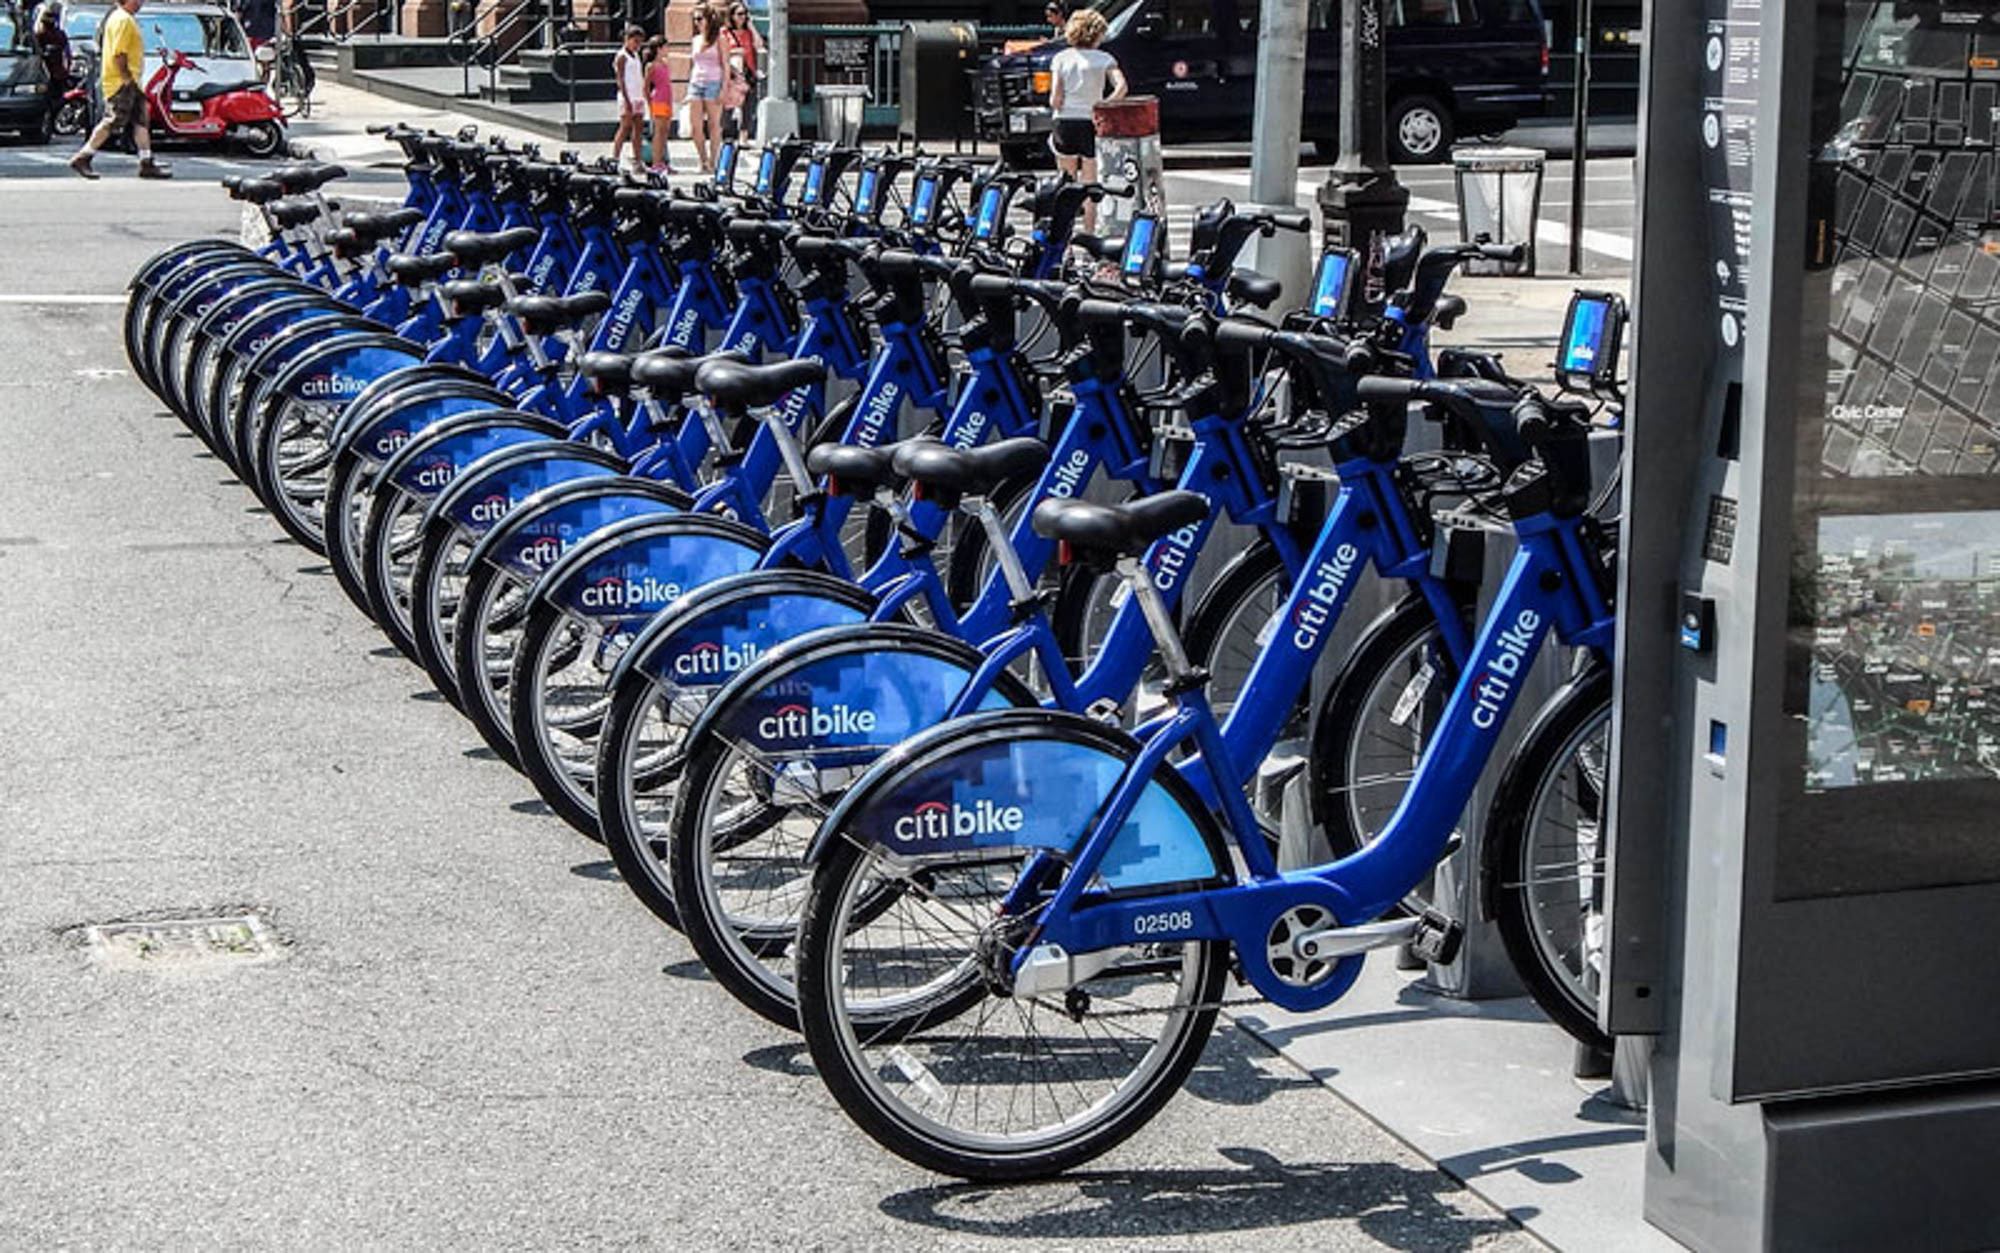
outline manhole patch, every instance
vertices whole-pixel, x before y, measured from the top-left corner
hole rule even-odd
[[[266,918],[254,912],[192,917],[174,917],[110,922],[90,925],[80,929],[87,952],[104,965],[130,969],[166,970],[248,965],[273,961],[284,955],[284,941]]]

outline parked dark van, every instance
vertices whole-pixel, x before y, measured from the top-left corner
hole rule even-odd
[[[1443,161],[1457,136],[1502,131],[1542,108],[1547,59],[1545,29],[1537,0],[1383,0],[1387,29],[1388,139],[1391,159],[1405,164]],[[1098,0],[1110,28],[1102,47],[1116,58],[1134,93],[1159,97],[1164,141],[1248,139],[1253,125],[1259,0]],[[979,135],[1000,144],[1011,164],[1035,159],[1050,130],[1048,61],[1064,46],[1059,40],[987,60],[980,73],[975,109]],[[1303,134],[1325,153],[1337,148],[1340,0],[1308,0],[1308,36]]]

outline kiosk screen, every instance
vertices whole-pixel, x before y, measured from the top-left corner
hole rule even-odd
[[[864,168],[859,175],[855,196],[854,210],[857,216],[872,220],[878,212],[877,200],[880,183],[880,172],[873,168]]]
[[[2000,258],[2000,149],[2000,14],[1990,6],[1851,2],[1823,6],[1815,106],[1805,362],[1825,372],[1824,405],[1800,417],[1795,505],[1800,543],[1793,570],[1787,709],[1798,732],[1803,794],[1785,807],[1776,877],[1781,900],[2000,881],[2000,633]]]
[[[823,191],[826,169],[825,162],[821,160],[814,160],[808,166],[805,177],[801,200],[802,207],[814,207],[819,205]]]
[[[723,144],[717,158],[714,174],[714,185],[721,189],[728,190],[732,184],[738,151],[735,142],[731,141]]]
[[[757,195],[769,195],[772,191],[777,155],[774,150],[766,150],[761,154],[754,189]]]

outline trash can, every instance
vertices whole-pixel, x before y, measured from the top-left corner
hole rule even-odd
[[[1523,243],[1527,246],[1522,261],[1514,264],[1474,259],[1463,267],[1469,273],[1533,276],[1536,272],[1535,233],[1538,220],[1546,154],[1542,150],[1509,147],[1459,149],[1452,154],[1461,240],[1469,242],[1484,236],[1493,244]]]
[[[971,134],[971,73],[978,67],[978,25],[968,21],[914,21],[903,24],[900,42],[899,137],[906,140],[960,139]]]
[[[869,88],[861,84],[822,84],[815,85],[814,92],[817,109],[817,134],[819,139],[844,147],[855,147],[859,141]]]
[[[1131,197],[1108,197],[1099,205],[1097,233],[1105,237],[1123,235],[1133,214],[1142,210],[1164,215],[1166,210],[1157,97],[1133,96],[1121,100],[1101,102],[1094,106],[1094,123],[1098,140],[1098,176],[1101,183],[1128,182],[1135,191]]]

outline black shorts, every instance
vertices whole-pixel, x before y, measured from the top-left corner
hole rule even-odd
[[[1058,156],[1094,159],[1097,154],[1097,142],[1094,122],[1083,119],[1056,119],[1050,139],[1051,150]]]
[[[106,99],[105,118],[114,134],[130,128],[143,106],[140,90],[136,84],[127,83]]]

